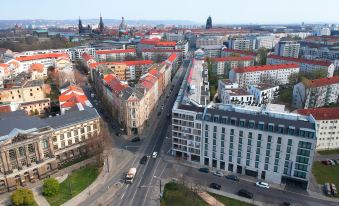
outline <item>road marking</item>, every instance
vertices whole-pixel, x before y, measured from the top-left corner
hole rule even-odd
[[[167,167],[168,163],[167,162],[164,168],[158,177],[161,178],[162,175]]]
[[[121,199],[122,200],[126,193],[126,191],[122,194]]]
[[[150,183],[151,185],[156,171],[159,165],[160,161],[158,160],[156,164],[156,168],[155,166],[154,171],[150,181]],[[143,200],[141,205],[144,205],[145,201],[147,198],[148,193],[149,189],[148,187],[146,193],[146,194]]]

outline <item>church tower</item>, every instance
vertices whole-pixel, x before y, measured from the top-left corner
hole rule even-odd
[[[102,34],[104,30],[104,25],[103,20],[101,15],[100,13],[100,17],[99,28],[100,34]]]
[[[79,31],[79,33],[82,33],[83,29],[83,28],[82,22],[79,15],[78,27]]]
[[[212,20],[211,16],[209,16],[206,22],[206,29],[211,29],[212,27]]]

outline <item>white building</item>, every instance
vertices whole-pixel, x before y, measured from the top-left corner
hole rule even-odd
[[[255,50],[256,40],[256,39],[237,38],[233,38],[229,40],[229,47],[230,49],[241,50]]]
[[[135,58],[136,56],[136,50],[134,49],[118,49],[114,50],[100,50],[96,51],[96,59],[98,62],[109,61],[114,62],[125,61],[126,57],[131,57]]]
[[[259,84],[253,85],[249,85],[247,89],[250,94],[254,95],[254,102],[258,104],[266,104],[271,103],[274,98],[277,97],[279,90],[279,86],[277,85],[269,84],[265,83],[261,83]]]
[[[328,61],[323,61],[304,59],[298,58],[286,57],[274,55],[269,55],[267,58],[267,64],[286,64],[291,63],[298,64],[300,67],[300,72],[313,73],[311,72],[322,70],[327,73],[327,77],[332,77],[335,69],[335,65]]]
[[[295,41],[280,41],[275,47],[275,54],[280,56],[291,57],[298,58],[300,46],[300,43],[299,43]]]
[[[334,103],[338,103],[339,91],[339,76],[334,76],[329,78],[324,78],[312,80],[306,80],[295,85],[293,89],[293,100],[292,105],[297,108],[313,108],[320,107]]]
[[[268,35],[270,36],[260,36],[256,37],[256,49],[263,48],[261,47],[268,49],[273,49],[278,42],[279,42],[280,38],[277,37],[273,35]]]
[[[212,67],[213,73],[215,73],[217,75],[228,75],[228,74],[231,69],[238,68],[246,67],[254,65],[254,58],[251,56],[240,56],[238,57],[228,57],[212,58]]]
[[[207,37],[201,36],[203,37],[198,37],[196,40],[196,47],[199,48],[203,47],[204,46],[222,46],[223,44],[223,38],[221,37],[213,37],[209,36]]]
[[[266,83],[270,83],[278,85],[283,85],[289,83],[289,76],[295,73],[299,73],[299,66],[296,64],[282,64],[278,65],[272,65],[254,66],[232,69],[230,72],[229,77],[231,81],[238,83],[240,87],[245,88],[249,85],[253,84]]]
[[[305,116],[294,114],[269,111],[260,109],[248,109],[243,106],[221,105],[211,103],[207,107],[203,104],[192,104],[186,99],[189,99],[187,90],[189,79],[193,77],[188,69],[172,111],[172,154],[187,161],[219,170],[231,173],[236,173],[250,176],[270,182],[280,184],[299,183],[303,188],[307,188],[309,179],[311,172],[313,159],[316,143],[315,120],[310,116]],[[200,71],[200,75],[204,74]],[[196,83],[201,84],[201,81]]]
[[[233,89],[226,89],[222,91],[220,91],[221,93],[221,97],[220,101],[224,104],[244,104],[253,103],[254,96],[244,89],[240,88],[235,88]],[[218,90],[219,92],[219,89]]]
[[[312,115],[316,121],[317,125],[317,142],[316,149],[319,150],[323,150],[338,149],[339,147],[339,129],[338,131],[339,125],[339,107],[334,107],[336,108],[327,108],[305,109],[300,109],[299,108],[298,113],[304,115]]]

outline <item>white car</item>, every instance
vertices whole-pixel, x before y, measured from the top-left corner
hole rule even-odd
[[[264,188],[269,189],[269,184],[264,182],[256,182],[256,186],[261,187],[259,188]]]
[[[219,177],[223,177],[225,175],[221,172],[219,171],[216,171],[212,172],[212,174]]]
[[[158,152],[153,152],[152,154],[152,158],[156,158],[158,154]]]

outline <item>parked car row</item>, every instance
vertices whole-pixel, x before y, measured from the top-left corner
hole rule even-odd
[[[339,158],[338,160],[332,159],[329,159],[325,160],[320,161],[325,165],[339,165]]]
[[[334,183],[325,183],[324,186],[324,191],[327,196],[335,196],[337,195],[337,191],[336,187]]]

